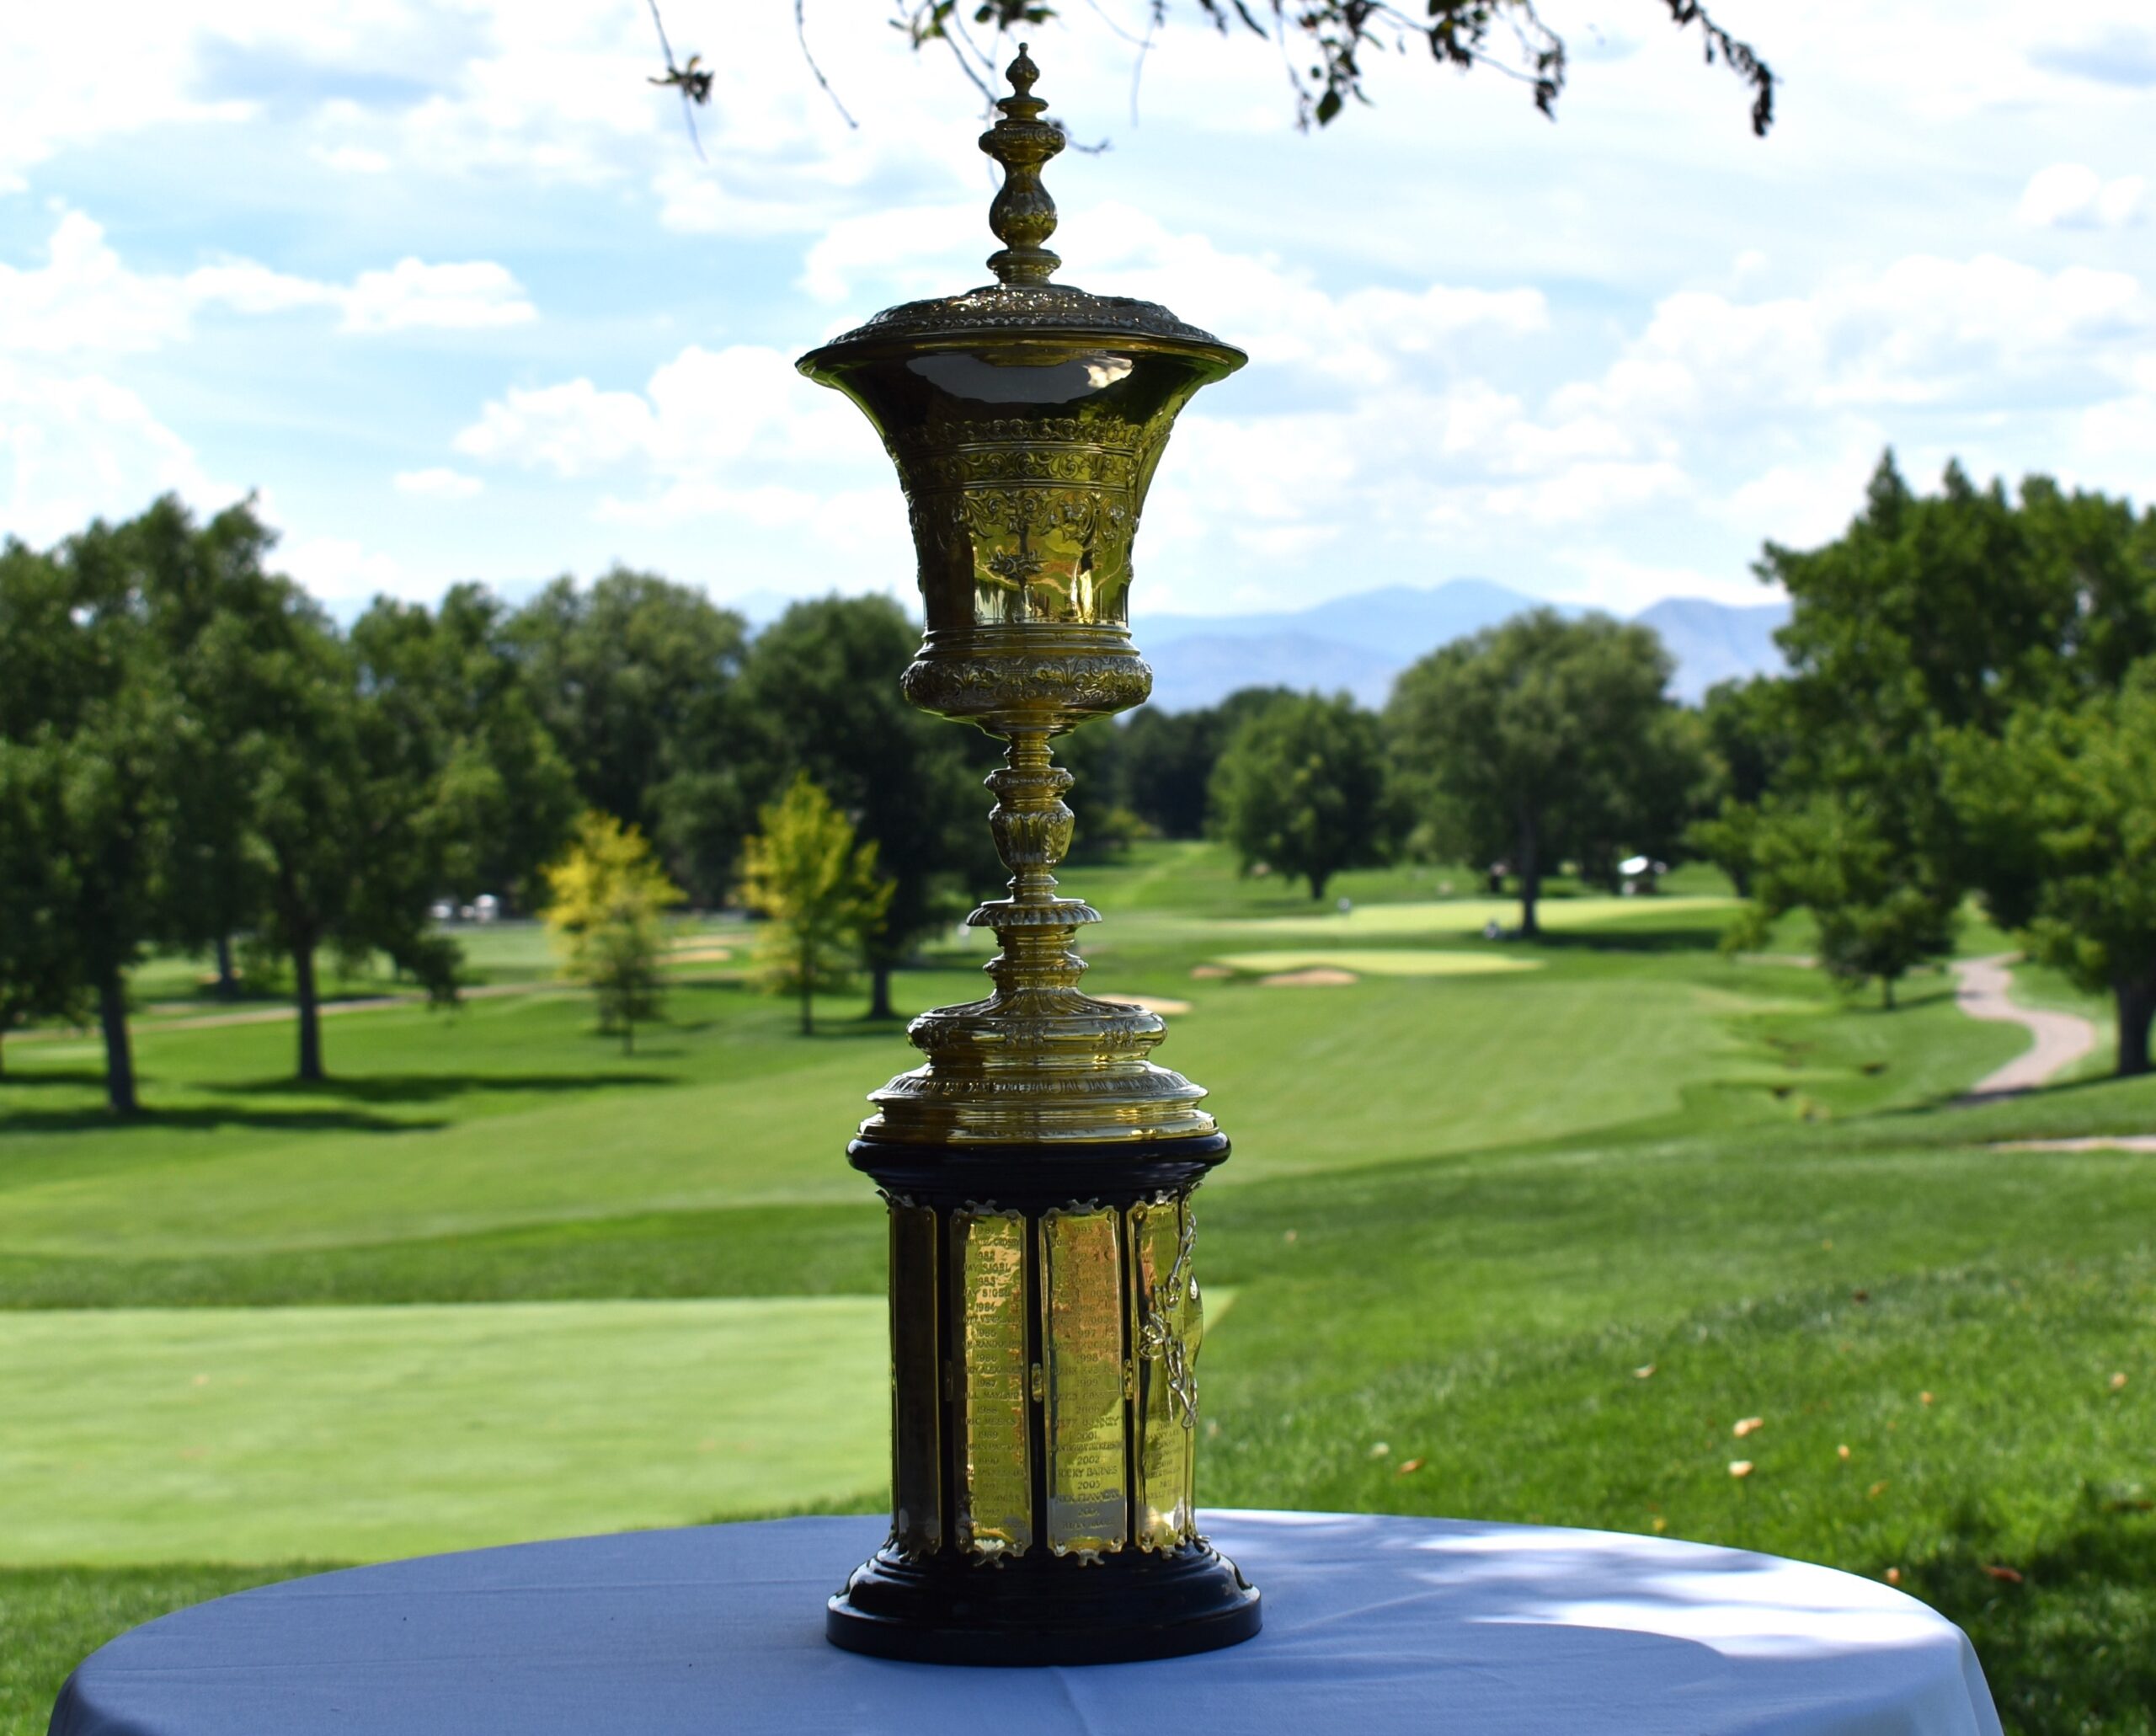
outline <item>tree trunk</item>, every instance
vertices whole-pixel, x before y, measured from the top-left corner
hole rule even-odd
[[[2121,1077],[2140,1076],[2150,1071],[2150,1043],[2152,1022],[2156,1022],[2156,974],[2138,979],[2117,981],[2114,986],[2118,1033],[2116,1076]]]
[[[322,1060],[314,946],[311,941],[293,946],[292,953],[295,971],[298,1018],[298,1056],[297,1077],[302,1082],[321,1082],[325,1077]]]
[[[1540,888],[1539,841],[1534,817],[1531,813],[1523,812],[1519,819],[1518,873],[1519,878],[1522,914],[1520,935],[1526,939],[1540,937],[1537,911]]]
[[[625,1055],[633,1055],[633,1017],[624,1016],[622,1032]]]
[[[1892,975],[1882,974],[1881,980],[1882,991],[1882,1006],[1885,1010],[1892,1011],[1896,1009],[1895,980]]]
[[[240,986],[234,970],[232,941],[230,935],[220,933],[216,943],[216,957],[217,974],[216,992],[219,999],[229,1001],[237,998]]]
[[[106,1053],[106,1077],[109,1106],[118,1115],[134,1115],[139,1109],[127,1020],[125,987],[117,968],[109,970],[98,986],[99,1011]]]
[[[1321,900],[1325,887],[1329,879],[1329,874],[1314,871],[1309,874],[1311,898],[1314,902]]]
[[[893,967],[889,962],[879,960],[871,963],[872,998],[867,1015],[871,1018],[886,1019],[895,1017],[890,998],[890,986]]]

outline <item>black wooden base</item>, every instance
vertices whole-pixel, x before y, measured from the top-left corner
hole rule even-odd
[[[862,1565],[828,1605],[826,1632],[830,1642],[850,1651],[907,1661],[993,1666],[1106,1664],[1156,1659],[1229,1647],[1255,1636],[1261,1626],[1260,1596],[1231,1563],[1200,1538],[1171,1551],[1152,1552],[1128,1549],[1090,1563],[1038,1551],[999,1565],[963,1562],[947,1553],[912,1562],[884,1551]]]

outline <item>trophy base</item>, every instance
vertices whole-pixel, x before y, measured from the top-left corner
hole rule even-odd
[[[1107,1664],[1161,1659],[1233,1646],[1256,1635],[1261,1627],[1260,1594],[1209,1543],[1198,1538],[1170,1551],[1125,1551],[1091,1562],[1040,1554],[990,1565],[940,1556],[910,1562],[886,1548],[858,1568],[827,1605],[826,1637],[843,1649],[890,1659],[973,1666],[1033,1666]]]

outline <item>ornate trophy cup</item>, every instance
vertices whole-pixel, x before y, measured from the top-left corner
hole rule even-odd
[[[1000,940],[987,998],[924,1013],[908,1032],[926,1062],[883,1087],[848,1156],[878,1183],[889,1210],[894,1517],[889,1540],[829,1603],[828,1637],[844,1648],[889,1657],[977,1664],[1081,1663],[1163,1657],[1235,1643],[1258,1631],[1259,1594],[1195,1530],[1193,1502],[1201,1306],[1193,1268],[1192,1191],[1229,1149],[1193,1083],[1149,1060],[1165,1028],[1154,1012],[1081,994],[1074,934],[1098,913],[1058,893],[1053,870],[1070,844],[1070,774],[1051,763],[1053,737],[1144,702],[1152,682],[1126,628],[1132,542],[1148,486],[1177,414],[1198,388],[1241,367],[1246,357],[1155,305],[1051,285],[1055,212],[1039,173],[1065,142],[1031,92],[1038,72],[1022,47],[983,147],[1006,171],[990,211],[997,284],[893,308],[801,359],[803,372],[849,395],[878,428],[907,494],[928,631],[902,683],[911,703],[1006,741],[989,820],[1011,892],[969,915]]]

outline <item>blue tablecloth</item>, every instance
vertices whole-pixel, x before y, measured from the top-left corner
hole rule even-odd
[[[1357,1736],[1641,1733],[1641,1736],[1998,1736],[2000,1727],[1975,1656],[1960,1630],[1917,1601],[1874,1581],[1748,1552],[1616,1534],[1417,1519],[1273,1513],[1215,1513],[1206,1530],[1264,1591],[1265,1632],[1240,1648],[1172,1661],[1081,1669],[984,1670],[883,1662],[838,1652],[822,1638],[823,1600],[883,1538],[881,1520],[825,1517],[595,1537],[403,1561],[266,1587],[177,1612],[114,1640],[77,1669],[54,1712],[54,1736],[693,1736],[765,1732],[1242,1736],[1339,1730]]]

